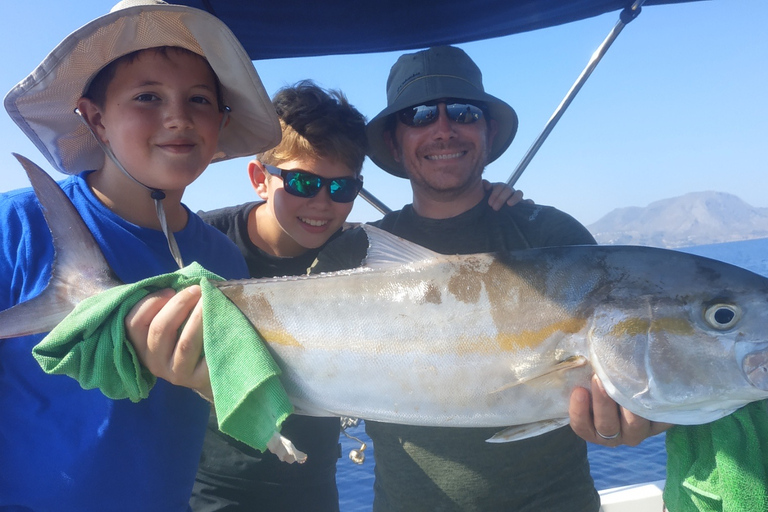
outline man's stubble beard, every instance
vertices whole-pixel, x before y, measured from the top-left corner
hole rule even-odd
[[[481,180],[489,154],[487,145],[479,149],[483,154],[482,160],[472,163],[472,170],[466,173],[460,170],[453,172],[449,169],[443,170],[437,170],[428,174],[424,173],[412,173],[406,168],[405,170],[413,189],[436,201],[445,202],[452,201],[474,187]],[[458,181],[454,178],[455,174],[463,174],[465,178]],[[401,161],[406,161],[403,156],[401,152]]]

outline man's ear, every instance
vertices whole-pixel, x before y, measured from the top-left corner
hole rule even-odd
[[[395,161],[402,164],[399,152],[393,131],[389,130],[385,130],[383,133],[383,138],[385,143],[389,149]]]
[[[89,98],[81,97],[76,104],[81,116],[103,143],[108,144],[109,142],[106,136],[106,130],[103,124],[103,110]]]
[[[488,148],[491,148],[496,137],[498,133],[498,123],[495,119],[490,119],[487,126],[488,130]]]
[[[247,167],[250,181],[252,186],[260,198],[266,201],[268,196],[267,172],[262,163],[257,160],[253,160],[249,162]]]

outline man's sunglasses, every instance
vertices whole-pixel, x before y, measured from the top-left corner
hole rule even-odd
[[[325,178],[312,173],[301,170],[285,170],[269,165],[265,165],[266,170],[272,175],[282,177],[284,189],[287,193],[298,197],[307,198],[315,197],[324,186],[328,186],[331,200],[338,203],[348,203],[354,201],[363,186],[363,177],[354,177]]]
[[[459,100],[449,100],[451,99],[431,102],[421,105],[410,107],[397,112],[397,117],[403,124],[413,127],[420,127],[429,125],[437,121],[439,114],[439,104],[444,102],[448,118],[452,121],[461,124],[472,124],[483,118],[486,113],[487,108],[483,105],[468,102]]]

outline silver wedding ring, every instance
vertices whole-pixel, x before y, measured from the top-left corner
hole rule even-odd
[[[601,433],[596,429],[595,430],[596,434],[600,437],[605,440],[612,440],[617,438],[621,435],[621,431],[618,431],[616,434],[608,436],[604,435]]]

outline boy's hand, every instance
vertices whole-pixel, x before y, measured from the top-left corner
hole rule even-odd
[[[510,206],[513,206],[519,202],[523,201],[533,204],[533,201],[529,199],[523,200],[523,191],[516,190],[505,183],[491,183],[486,180],[483,180],[483,186],[485,190],[492,190],[489,200],[489,204],[495,211],[499,211],[505,203]]]
[[[192,388],[207,400],[212,402],[212,393],[207,364],[203,354],[203,343],[201,291],[199,286],[193,286],[176,293],[171,289],[161,290],[147,296],[134,306],[125,319],[126,335],[134,347],[141,362],[154,375],[176,385]]]
[[[620,406],[608,396],[597,376],[593,376],[591,384],[591,396],[589,390],[579,387],[574,390],[571,395],[569,411],[571,426],[575,433],[588,442],[605,446],[614,447],[621,445],[636,446],[647,438],[668,430],[672,425],[667,423],[653,422],[640,417]]]

